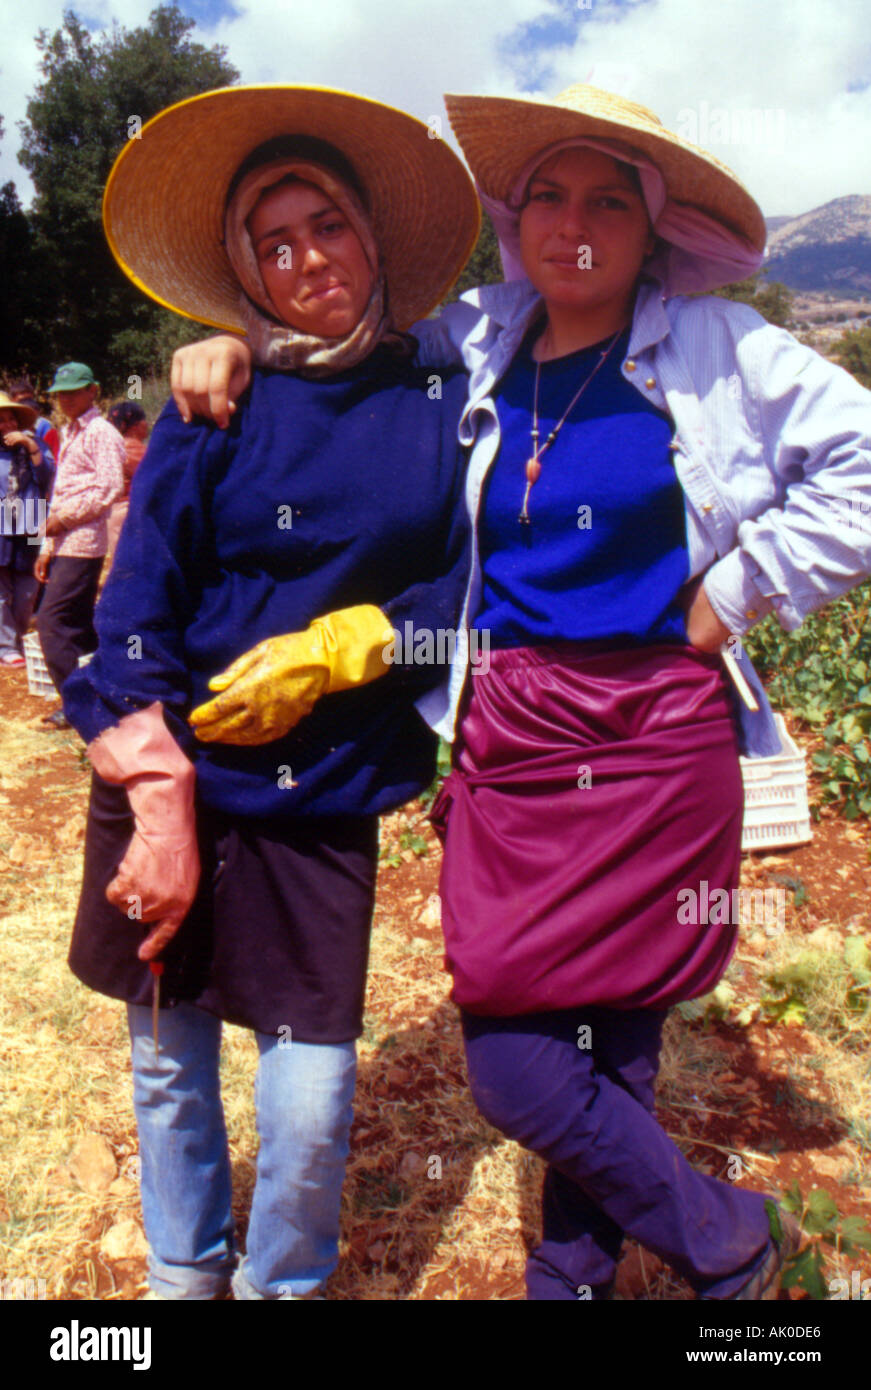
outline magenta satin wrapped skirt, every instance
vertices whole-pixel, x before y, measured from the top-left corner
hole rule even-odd
[[[440,891],[447,964],[454,978],[452,999],[465,1010],[483,1015],[510,1015],[591,1005],[619,1008],[662,1008],[710,990],[721,976],[736,945],[736,927],[706,906],[714,890],[738,887],[743,799],[731,690],[720,659],[676,643],[625,649],[567,645],[492,651],[490,670],[473,676],[453,768],[432,811],[445,845]]]

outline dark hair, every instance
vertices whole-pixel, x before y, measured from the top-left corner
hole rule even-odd
[[[287,135],[274,137],[258,146],[250,153],[236,171],[230,184],[225,202],[227,207],[241,180],[252,170],[275,159],[299,159],[323,165],[350,186],[368,212],[368,200],[365,189],[351,163],[341,151],[329,143],[318,138],[304,135]]]
[[[9,381],[6,393],[13,397],[22,397],[15,404],[29,406],[39,414],[45,409],[37,399],[33,385],[29,378],[23,377]]]
[[[111,406],[107,413],[107,420],[124,436],[134,424],[146,419],[145,413],[141,406],[126,399]]]
[[[643,186],[641,180],[639,168],[634,164],[622,161],[615,158],[615,163],[619,171],[632,182],[637,192],[643,197]]]

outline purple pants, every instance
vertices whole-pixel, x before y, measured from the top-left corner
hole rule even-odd
[[[756,1272],[768,1253],[770,1238],[764,1195],[743,1190],[694,1170],[654,1118],[654,1090],[665,1011],[621,1011],[593,1007],[499,1019],[462,1014],[470,1087],[480,1111],[495,1128],[548,1161],[543,1194],[543,1240],[527,1260],[527,1297],[550,1300],[607,1297],[616,1269],[624,1232],[665,1261],[699,1293],[726,1299]]]

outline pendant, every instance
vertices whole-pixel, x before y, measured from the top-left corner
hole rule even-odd
[[[527,482],[521,509],[518,520],[521,524],[529,525],[528,504],[531,488],[541,475],[542,465],[534,455],[526,462],[525,469]]]

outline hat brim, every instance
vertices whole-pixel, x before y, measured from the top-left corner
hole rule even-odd
[[[16,403],[4,393],[0,393],[0,410],[7,410],[15,413],[17,419],[22,429],[28,429],[38,420],[38,412],[31,407],[21,403]]]
[[[733,172],[708,153],[665,128],[647,109],[596,88],[578,85],[553,102],[534,98],[510,98],[447,94],[444,99],[452,127],[476,181],[485,195],[506,202],[518,175],[538,152],[559,141],[586,136],[619,140],[646,155],[660,168],[671,200],[701,208],[730,229],[746,237],[759,252],[765,249],[766,227],[761,209]]]
[[[238,305],[240,287],[223,246],[225,196],[233,176],[248,155],[265,141],[280,135],[310,135],[336,146],[352,164],[368,197],[374,234],[383,260],[394,323],[403,330],[434,308],[457,278],[476,242],[481,215],[474,189],[460,158],[420,120],[381,103],[347,92],[311,86],[265,85],[219,89],[185,100],[156,115],[124,148],[110,172],[103,199],[103,223],[110,247],[121,268],[148,296],[178,313],[221,329],[244,331]]]

